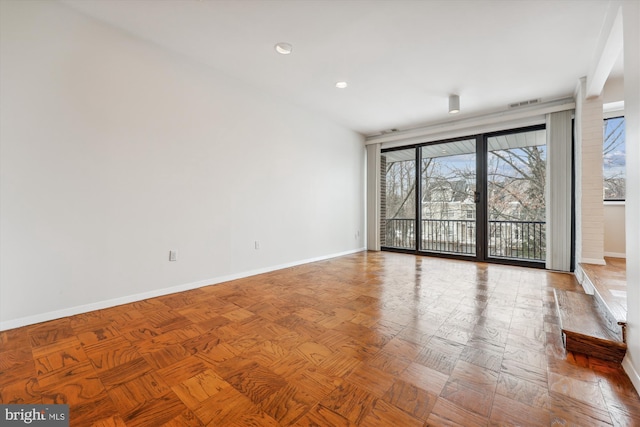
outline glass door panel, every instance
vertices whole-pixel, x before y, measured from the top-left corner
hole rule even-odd
[[[475,256],[476,252],[476,142],[475,138],[466,140],[421,146],[421,172],[420,211],[421,215],[420,230],[421,236],[419,250],[423,251]]]
[[[545,195],[546,161],[546,131],[544,129],[500,135],[487,138],[487,214],[488,258],[503,258],[530,261],[544,261],[546,256]]]
[[[416,249],[416,187],[415,183],[416,177],[416,148],[401,150],[389,151],[381,153],[381,195],[382,199],[381,208],[381,228],[380,232],[381,246],[392,248],[407,249]]]

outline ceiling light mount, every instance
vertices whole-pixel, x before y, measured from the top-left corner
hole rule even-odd
[[[454,114],[459,113],[460,109],[460,102],[459,95],[457,95],[453,94],[449,96],[449,114]]]
[[[292,45],[289,43],[284,42],[280,42],[276,44],[275,44],[274,48],[276,52],[283,55],[287,55],[291,53],[292,51]]]
[[[336,88],[343,89],[347,87],[348,85],[346,81],[340,81],[335,84]]]

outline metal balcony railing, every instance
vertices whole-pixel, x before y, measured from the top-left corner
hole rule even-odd
[[[546,223],[539,221],[489,221],[488,234],[488,257],[505,258],[532,261],[544,261],[546,254]],[[421,229],[420,250],[435,252],[470,255],[475,255],[476,249],[476,220],[445,220],[423,219],[421,223]],[[415,249],[416,240],[415,219],[385,219],[385,233],[383,246],[395,248]]]
[[[544,261],[546,257],[546,223],[541,221],[489,221],[489,256],[494,257],[536,261]]]

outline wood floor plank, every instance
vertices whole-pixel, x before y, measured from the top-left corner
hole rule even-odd
[[[45,387],[41,387],[40,393],[42,397],[42,404],[62,404],[77,405],[87,403],[98,400],[107,396],[106,389],[96,377],[76,377],[67,380],[63,383],[59,383]]]
[[[225,375],[224,377],[233,387],[241,392],[251,400],[254,404],[258,405],[265,400],[287,385],[286,381],[282,377],[270,370],[256,363],[250,367],[239,372],[234,372],[233,375]]]
[[[418,419],[412,416],[408,413],[382,400],[378,400],[368,415],[363,420],[362,425],[373,427],[400,426],[407,427],[420,427],[424,425],[424,420]]]
[[[120,385],[145,374],[151,371],[152,367],[142,358],[138,358],[99,373],[98,376],[104,385],[108,388]]]
[[[69,319],[59,319],[53,321],[44,323],[29,327],[29,336],[32,348],[36,348],[55,343],[62,340],[75,337],[75,333],[73,329],[70,325]]]
[[[260,405],[264,412],[270,415],[273,419],[277,420],[280,424],[289,425],[295,422],[303,416],[317,401],[314,397],[309,395],[294,384],[290,383],[271,395],[266,399],[262,401]]]
[[[28,344],[24,344],[20,347],[0,352],[0,375],[5,372],[14,367],[36,358],[38,357]]]
[[[114,368],[122,364],[132,361],[141,357],[137,348],[130,343],[125,337],[121,336],[112,339],[99,342],[91,345],[83,346],[85,352],[96,370],[102,371]]]
[[[552,392],[550,394],[550,411],[551,421],[559,425],[600,426],[612,426],[612,420],[609,411],[604,409],[592,406],[587,403],[577,400],[563,394]]]
[[[340,376],[332,375],[325,371],[325,370],[314,367],[310,367],[305,369],[293,378],[293,383],[302,391],[311,396],[318,402],[323,399],[344,382],[344,381]]]
[[[296,426],[307,427],[349,427],[356,426],[349,419],[319,404],[313,408],[303,417],[295,423]]]
[[[0,369],[0,389],[4,386],[12,383],[25,381],[36,377],[36,366],[35,361],[29,358],[7,364],[7,368]]]
[[[59,348],[44,354],[38,354],[34,351],[33,356],[35,360],[36,370],[37,375],[40,376],[77,364],[87,361],[88,359],[82,345],[78,342],[77,344],[70,347]]]
[[[97,421],[92,424],[91,423],[91,427],[126,427],[126,425],[122,419],[119,415],[115,415]]]
[[[80,363],[71,365],[42,375],[38,377],[38,382],[42,388],[67,383],[74,380],[87,377],[96,378],[95,371],[91,362],[87,361]]]
[[[323,345],[319,343],[308,341],[306,341],[296,348],[296,350],[300,355],[313,364],[318,366],[325,360],[333,354],[333,351]]]
[[[80,426],[91,425],[105,419],[119,416],[119,412],[113,404],[111,399],[107,396],[105,396],[99,399],[87,402],[77,405],[70,406],[69,413],[70,425],[76,425]]]
[[[382,371],[368,364],[364,363],[360,365],[346,377],[349,382],[364,389],[368,389],[372,394],[378,397],[384,396],[385,394],[394,383],[394,375]]]
[[[589,403],[590,405],[605,409],[606,405],[603,395],[598,383],[592,383],[569,377],[551,372],[548,377],[549,391],[566,395],[574,399]]]
[[[150,372],[109,389],[108,394],[117,407],[122,409],[123,413],[126,415],[149,402],[157,399],[167,394],[170,390],[169,386],[164,382],[160,376],[153,372]]]
[[[227,387],[200,403],[193,411],[200,420],[206,425],[226,425],[234,421],[237,417],[254,409],[254,406],[248,398],[232,387]]]
[[[428,426],[470,427],[486,427],[488,424],[488,418],[479,415],[473,412],[459,406],[443,398],[438,398],[427,421]]]
[[[204,425],[193,412],[189,410],[186,410],[181,413],[175,417],[164,424],[163,423],[163,427],[203,427]]]
[[[16,382],[8,384],[3,384],[0,388],[0,403],[5,404],[41,404],[42,400],[40,388],[36,378],[28,378],[19,380]]]
[[[396,380],[389,390],[382,396],[384,401],[401,409],[416,418],[426,420],[436,401],[437,395],[424,390],[410,383],[400,380]]]
[[[537,408],[549,409],[549,393],[547,388],[520,378],[512,376],[503,372],[499,376],[496,392],[498,394],[529,406]]]
[[[441,393],[441,397],[465,409],[478,414],[484,417],[488,417],[490,413],[493,403],[493,394],[489,388],[467,383],[465,381],[457,379],[450,379],[444,387]]]
[[[161,425],[175,418],[187,409],[174,393],[170,392],[163,396],[143,402],[134,409],[124,415],[123,419],[127,426],[154,426]]]
[[[490,419],[492,425],[521,425],[545,427],[551,425],[549,413],[548,409],[542,408],[532,407],[523,403],[498,394],[495,398],[491,414]]]
[[[147,362],[151,366],[155,369],[160,369],[176,363],[192,355],[180,344],[165,345],[164,348],[153,351],[149,351],[141,350],[140,354]]]
[[[578,425],[583,426],[636,425],[640,419],[640,398],[620,364],[564,350],[553,290],[580,291],[574,276],[535,269],[474,263],[383,252],[363,252],[43,323],[0,332],[0,403],[69,403],[72,426],[120,427],[125,426],[399,426]]]
[[[354,385],[346,382],[339,386],[328,396],[320,402],[322,406],[343,416],[356,425],[360,424],[366,417],[372,409],[378,399],[373,394],[361,389]]]
[[[174,364],[161,369],[155,370],[169,386],[173,386],[186,380],[209,369],[211,367],[203,360],[194,356],[190,356]]]
[[[173,391],[182,401],[185,405],[191,409],[195,409],[205,400],[220,392],[224,389],[232,386],[229,383],[210,369],[209,369],[171,387]]]
[[[429,368],[417,363],[412,363],[397,377],[404,381],[412,384],[426,391],[439,395],[444,387],[449,378],[449,376],[435,370]]]

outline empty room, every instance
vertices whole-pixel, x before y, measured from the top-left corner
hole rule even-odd
[[[631,0],[0,0],[0,425],[81,426],[640,426],[640,1]]]

